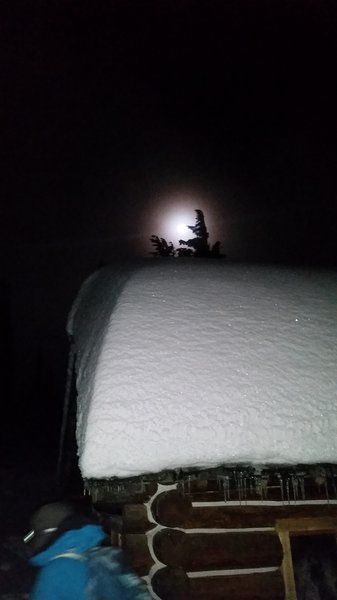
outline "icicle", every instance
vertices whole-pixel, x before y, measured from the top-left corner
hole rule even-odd
[[[324,481],[324,485],[327,501],[328,505],[330,502],[328,487],[328,484],[327,475],[325,475]]]
[[[284,504],[284,494],[283,485],[283,481],[281,473],[276,473],[276,476],[279,482],[279,483],[281,498],[282,503]]]
[[[234,481],[234,493],[238,491],[237,474],[237,473],[234,469],[233,473]]]
[[[187,481],[186,483],[186,479],[184,479],[183,484],[183,492],[185,495],[185,485],[187,482],[187,492],[190,496],[191,492],[191,476],[192,475],[188,474]]]
[[[219,483],[220,481],[220,485],[222,485],[224,498],[224,502],[226,502],[230,500],[230,493],[229,476],[227,475],[219,475],[218,478]]]
[[[267,474],[261,476],[261,489],[262,495],[265,500],[267,499],[268,489],[268,487],[269,475]]]
[[[246,476],[244,476],[243,481],[243,486],[244,498],[246,505],[247,503],[247,480]]]
[[[327,486],[327,482],[326,471],[324,467],[321,466],[317,466],[313,469],[310,472],[318,488],[320,496],[321,494],[321,486],[324,485],[326,497],[329,502],[329,498]]]
[[[237,483],[238,497],[240,505],[241,505],[242,501],[242,472],[239,472],[238,474]]]
[[[294,502],[296,503],[298,499],[298,483],[297,476],[293,474],[291,475],[291,479],[293,494]]]
[[[254,479],[255,481],[255,491],[258,496],[259,496],[261,501],[263,501],[262,492],[261,476],[256,474]]]
[[[230,501],[230,478],[229,476],[225,476],[225,480],[226,490],[225,488],[226,494],[226,498],[227,496],[228,501]]]
[[[305,500],[305,477],[304,479],[305,473],[303,472],[298,472],[297,474],[298,484],[299,482],[299,487],[301,494],[301,499],[304,500]]]
[[[255,494],[254,493],[254,476],[251,475],[249,478],[249,493],[251,498],[253,498]]]
[[[290,484],[289,476],[286,480],[286,487],[287,501],[289,505],[290,503],[290,489],[289,482]]]
[[[330,469],[331,475],[332,486],[334,494],[334,498],[337,499],[337,492],[335,480],[335,474],[333,468]]]

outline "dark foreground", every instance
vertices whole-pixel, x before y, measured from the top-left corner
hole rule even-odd
[[[11,455],[10,459],[0,467],[0,600],[23,600],[28,598],[35,578],[35,569],[29,565],[27,550],[22,538],[29,529],[29,519],[32,513],[38,506],[57,497],[56,480],[56,470],[53,463],[48,460],[44,465],[42,460],[23,452],[20,456],[20,461]]]

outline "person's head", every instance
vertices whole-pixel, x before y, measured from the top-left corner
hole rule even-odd
[[[81,526],[88,522],[87,518],[78,516],[77,512],[71,504],[66,502],[54,502],[42,506],[34,513],[30,521],[31,529],[24,539],[31,554],[36,554],[48,547],[60,534],[69,529]]]

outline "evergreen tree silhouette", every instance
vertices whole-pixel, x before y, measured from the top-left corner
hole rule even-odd
[[[222,242],[218,241],[212,246],[211,251],[211,256],[215,258],[224,257],[227,255],[221,255],[220,253],[220,249],[221,243]]]
[[[168,243],[165,239],[155,235],[151,236],[150,240],[156,250],[151,253],[154,256],[174,257],[172,256],[185,257],[196,257],[223,258],[227,255],[219,253],[221,244],[219,240],[210,248],[208,240],[209,238],[209,233],[206,226],[203,211],[199,209],[196,209],[196,220],[195,225],[187,226],[195,236],[187,240],[179,240],[179,245],[184,247],[175,249],[172,242]]]
[[[181,247],[183,248],[177,248],[176,251],[178,257],[190,257],[194,255],[194,253],[192,249],[191,248],[187,248]]]
[[[179,240],[179,245],[185,245],[189,247],[194,249],[194,255],[197,257],[208,257],[210,254],[210,250],[208,242],[209,234],[206,226],[203,212],[199,209],[196,209],[196,224],[193,226],[188,226],[188,228],[194,233],[195,237],[187,240]]]
[[[157,256],[163,256],[165,257],[170,256],[174,256],[175,250],[174,246],[173,246],[172,242],[167,243],[167,242],[164,238],[160,238],[156,235],[152,235],[150,239],[151,243],[155,246],[155,251],[151,253],[152,255]]]

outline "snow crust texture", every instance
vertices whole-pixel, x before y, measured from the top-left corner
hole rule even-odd
[[[337,317],[336,313],[337,281],[335,272],[255,266],[232,265],[220,260],[184,259],[149,259],[132,267],[107,267],[94,274],[84,283],[74,304],[68,323],[68,333],[73,335],[77,357],[78,422],[77,435],[80,468],[84,478],[128,477],[167,469],[217,466],[221,464],[284,464],[337,462]]]

